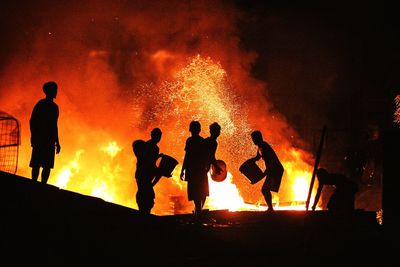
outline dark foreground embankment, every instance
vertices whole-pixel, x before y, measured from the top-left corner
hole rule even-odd
[[[390,234],[376,220],[375,212],[356,211],[347,215],[332,215],[325,211],[312,212],[300,211],[278,211],[270,213],[248,211],[230,212],[222,210],[206,212],[201,224],[192,224],[190,214],[167,216],[141,216],[137,210],[106,202],[100,199],[60,189],[50,185],[43,186],[26,178],[0,172],[1,239],[3,256],[0,260],[3,266],[173,266],[278,266],[366,266],[396,266],[392,251],[392,244],[387,241]],[[394,264],[385,265],[386,261]]]

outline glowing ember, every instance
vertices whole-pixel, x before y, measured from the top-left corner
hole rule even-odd
[[[220,64],[214,62],[209,58],[204,58],[198,55],[190,61],[188,65],[176,73],[174,81],[163,83],[161,90],[165,95],[161,102],[155,109],[164,116],[163,120],[167,120],[171,117],[175,119],[177,124],[182,125],[184,130],[186,130],[188,123],[194,119],[199,120],[206,126],[216,121],[221,125],[224,135],[231,136],[239,130],[245,132],[249,131],[249,127],[245,118],[238,118],[240,114],[239,106],[235,102],[231,93],[231,89],[228,84],[226,73]],[[187,135],[187,131],[182,131],[182,135]],[[203,126],[203,132],[209,128]],[[165,108],[166,108],[170,107],[165,115]]]
[[[395,101],[396,109],[394,113],[394,122],[398,124],[399,126],[400,124],[400,95],[398,95],[395,97]]]

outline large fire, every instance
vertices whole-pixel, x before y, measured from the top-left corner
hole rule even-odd
[[[168,138],[174,136],[179,138],[169,139],[170,145],[163,144],[164,152],[176,155],[183,154],[182,145],[187,135],[187,123],[192,119],[197,119],[208,125],[214,121],[219,122],[222,126],[222,135],[220,139],[220,145],[217,155],[233,165],[245,160],[247,155],[255,154],[256,149],[251,143],[248,135],[250,128],[247,118],[240,115],[240,106],[233,101],[234,96],[230,95],[231,89],[227,87],[226,74],[222,67],[208,58],[203,58],[198,55],[191,60],[189,64],[176,73],[175,80],[162,84],[163,100],[154,107],[163,117],[159,119],[161,129],[164,124],[168,125],[169,118],[175,118],[174,122],[177,126],[175,131],[164,133]],[[123,201],[118,196],[118,177],[123,175],[123,167],[117,162],[113,162],[116,157],[123,149],[115,141],[111,141],[98,147],[97,154],[90,156],[97,160],[100,154],[107,159],[100,169],[95,169],[89,165],[83,166],[79,159],[86,152],[81,149],[77,150],[72,161],[62,167],[59,173],[54,174],[52,183],[62,188],[98,197],[108,201],[136,208],[133,194],[131,200]],[[233,180],[233,175],[229,173],[228,178],[222,182],[215,182],[209,178],[210,188],[210,196],[206,205],[207,209],[252,210],[261,210],[266,209],[262,198],[253,204],[246,203],[241,195],[240,190]],[[304,202],[307,196],[310,175],[310,167],[301,160],[301,152],[289,147],[285,151],[290,152],[284,155],[281,151],[285,169],[285,180],[291,182],[292,187],[291,198],[294,204],[282,207],[286,209],[305,209],[304,205],[298,204]],[[179,179],[177,170],[168,182],[175,184],[180,190],[173,194],[185,195],[187,185]],[[86,176],[86,181],[80,185],[69,184],[70,179],[82,175]],[[274,201],[277,208],[281,208],[278,195],[275,195]],[[163,185],[156,185],[156,195],[160,194],[158,189]],[[130,163],[134,166],[134,158],[132,153]],[[91,171],[88,173],[84,172],[83,168]],[[167,213],[171,210],[165,210],[160,213]],[[229,153],[236,150],[235,154]],[[127,151],[131,147],[125,147]],[[245,180],[244,176],[239,178]]]
[[[41,84],[47,80],[55,80],[61,85],[56,101],[60,107],[59,132],[62,152],[56,156],[55,168],[51,172],[49,183],[64,189],[101,198],[107,201],[136,209],[135,158],[130,145],[134,139],[148,139],[152,127],[160,127],[164,134],[159,144],[161,152],[172,156],[180,161],[171,178],[162,178],[155,187],[156,195],[155,206],[152,212],[159,215],[192,212],[193,206],[186,198],[186,183],[178,179],[184,152],[184,142],[189,135],[188,126],[191,120],[200,120],[202,127],[201,136],[208,137],[208,126],[214,121],[223,126],[216,157],[226,162],[229,173],[226,180],[218,183],[210,180],[210,195],[206,203],[207,209],[252,210],[266,209],[261,190],[262,181],[253,186],[238,170],[240,164],[256,154],[256,147],[251,143],[250,132],[257,129],[262,131],[266,140],[273,146],[284,165],[285,171],[279,194],[273,194],[276,209],[304,209],[312,170],[312,156],[300,148],[301,140],[265,97],[265,84],[252,78],[248,68],[255,56],[240,51],[232,26],[233,15],[221,19],[220,12],[226,6],[213,5],[205,14],[200,3],[190,7],[193,14],[199,11],[196,24],[182,29],[191,33],[178,35],[175,39],[161,37],[179,25],[170,26],[170,20],[153,22],[154,14],[148,18],[144,15],[171,8],[161,4],[157,5],[141,10],[140,16],[122,15],[114,18],[112,23],[118,23],[120,32],[126,30],[129,34],[119,36],[113,32],[100,29],[88,30],[87,35],[100,30],[99,36],[110,35],[126,45],[115,49],[112,42],[99,48],[95,41],[83,47],[78,38],[61,49],[60,43],[38,41],[32,60],[24,62],[24,67],[19,66],[24,59],[16,60],[9,68],[2,79],[12,93],[2,95],[1,108],[20,119],[22,127],[22,140],[18,174],[30,177],[29,161],[31,150],[29,143],[29,116],[35,102],[41,97]],[[100,15],[93,15],[87,22],[83,20],[69,21],[70,16],[62,19],[80,34],[98,20],[107,20]],[[40,66],[43,55],[55,59],[49,68]],[[69,56],[57,57],[59,51],[73,51]],[[142,70],[139,74],[129,72],[127,66]],[[146,36],[151,36],[158,40],[157,44],[150,42]],[[138,36],[135,43],[129,39],[133,32]],[[65,36],[77,36],[63,28]],[[52,33],[47,38],[58,37],[56,28]],[[170,12],[179,12],[180,8],[172,7]],[[185,13],[188,7],[184,5],[181,12]],[[193,37],[194,28],[199,40]],[[185,15],[180,22],[185,25]],[[184,43],[188,44],[186,48],[180,46]],[[25,79],[16,79],[19,75]],[[80,52],[77,58],[76,51]]]

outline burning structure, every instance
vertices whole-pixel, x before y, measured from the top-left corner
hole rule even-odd
[[[28,163],[30,154],[28,121],[32,107],[41,94],[41,86],[44,81],[55,80],[59,85],[59,94],[56,101],[60,107],[59,130],[60,140],[63,150],[57,158],[49,183],[61,188],[93,196],[128,207],[137,208],[135,201],[134,160],[131,143],[135,139],[146,139],[150,128],[160,127],[164,134],[159,146],[161,150],[182,162],[184,141],[188,135],[188,123],[194,119],[201,121],[203,137],[208,134],[208,125],[216,121],[223,127],[216,156],[227,163],[229,176],[223,183],[211,183],[211,194],[205,206],[210,209],[261,209],[260,204],[264,203],[259,184],[251,185],[238,171],[240,164],[257,152],[248,134],[258,128],[275,148],[284,166],[285,172],[279,194],[274,195],[274,203],[300,204],[306,200],[313,162],[312,146],[303,139],[268,99],[268,84],[252,76],[251,69],[258,55],[242,48],[236,23],[243,15],[231,2],[157,1],[150,4],[145,1],[98,1],[94,6],[91,0],[80,3],[72,2],[66,5],[59,3],[27,3],[26,12],[16,7],[9,13],[28,12],[21,17],[32,17],[33,25],[21,19],[20,23],[25,26],[28,44],[19,46],[4,68],[1,77],[0,104],[3,109],[13,114],[21,120],[22,136],[18,175],[29,177]],[[156,185],[156,202],[153,212],[159,215],[190,212],[193,207],[181,200],[186,198],[186,184],[178,179],[180,164],[172,177],[163,179]],[[171,211],[171,201],[177,203]]]

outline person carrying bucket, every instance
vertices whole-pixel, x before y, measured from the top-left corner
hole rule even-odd
[[[277,155],[271,146],[265,141],[263,139],[262,133],[257,130],[251,133],[251,137],[254,144],[257,145],[258,149],[256,157],[253,158],[254,161],[258,161],[262,158],[265,163],[266,169],[263,173],[263,177],[266,176],[266,178],[262,187],[262,193],[264,197],[268,207],[268,211],[273,211],[272,198],[271,190],[278,193],[284,171],[283,165],[281,163]]]
[[[221,126],[217,122],[213,122],[209,127],[210,136],[204,139],[208,154],[208,158],[207,171],[210,172],[211,179],[216,182],[221,182],[226,179],[227,175],[226,165],[224,161],[216,158],[216,153],[218,146],[217,138],[220,136],[221,130]]]
[[[147,141],[139,140],[135,140],[132,144],[135,155],[137,159],[135,177],[137,184],[136,202],[137,202],[139,211],[145,214],[150,214],[154,204],[155,193],[153,187],[157,183],[161,177],[156,164],[158,159],[164,155],[159,152],[159,148],[157,144],[160,142],[162,134],[161,130],[158,128],[154,128],[151,132],[151,138]]]

